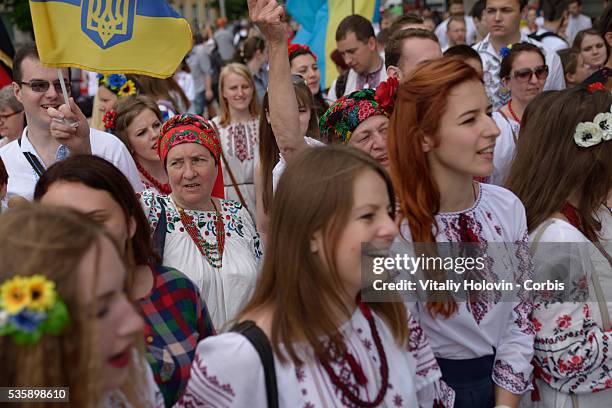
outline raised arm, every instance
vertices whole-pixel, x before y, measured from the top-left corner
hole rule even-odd
[[[287,37],[281,18],[284,14],[284,8],[274,0],[248,0],[249,14],[251,19],[260,29],[268,43],[269,49],[269,75],[270,79],[268,91],[270,122],[280,151],[287,162],[294,153],[306,147],[304,136],[300,131],[298,104],[293,84],[291,78],[287,47]]]

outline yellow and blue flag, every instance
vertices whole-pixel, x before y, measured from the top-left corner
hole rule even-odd
[[[192,35],[188,22],[176,13],[164,0],[29,0],[37,46],[41,62],[46,65],[57,67],[77,67],[92,71],[104,73],[134,73],[163,78],[171,76],[192,46]]]
[[[361,15],[373,22],[378,21],[379,17],[378,11],[380,0],[287,0],[286,7],[289,14],[302,26],[292,41],[296,43],[307,44],[317,56],[319,69],[321,73],[321,85],[323,89],[327,89],[338,75],[336,68],[330,56],[336,48],[335,34],[338,26],[342,19],[352,14],[353,9],[356,14]]]

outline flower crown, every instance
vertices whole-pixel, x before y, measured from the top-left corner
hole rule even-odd
[[[582,122],[577,125],[574,135],[574,140],[577,145],[585,148],[593,146],[606,141],[612,140],[612,106],[609,112],[605,112],[597,114],[592,122]]]
[[[70,322],[68,311],[66,306],[56,293],[55,284],[41,275],[16,276],[4,282],[0,287],[0,336],[11,336],[14,342],[19,345],[28,345],[35,344],[46,332],[57,336]]]
[[[136,86],[132,80],[128,79],[125,75],[121,74],[111,74],[107,75],[103,74],[98,74],[97,78],[99,86],[104,86],[114,93],[119,97],[123,97],[137,94],[137,90]]]

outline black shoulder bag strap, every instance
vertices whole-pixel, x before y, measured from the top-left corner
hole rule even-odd
[[[268,408],[278,408],[278,394],[274,361],[273,351],[269,341],[266,335],[253,321],[247,320],[236,325],[232,330],[241,334],[246,337],[253,346],[259,355],[264,369],[265,381],[268,404]]]
[[[42,176],[42,175],[46,170],[39,160],[36,156],[29,152],[25,152],[21,151],[39,178]],[[21,136],[18,140],[18,144],[21,149]]]
[[[166,235],[167,229],[166,208],[163,200],[158,197],[158,201],[161,206],[160,216],[153,234],[153,241],[154,247],[157,251],[163,262]]]
[[[347,70],[347,71],[339,76],[336,82],[335,88],[336,94],[336,98],[339,99],[343,96],[346,90],[347,80],[348,82],[348,76],[349,70]]]

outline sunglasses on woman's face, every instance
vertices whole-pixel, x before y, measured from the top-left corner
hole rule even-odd
[[[529,68],[519,69],[521,70],[514,71],[513,76],[515,79],[521,82],[527,82],[531,79],[534,74],[538,80],[543,80],[547,78],[548,74],[548,65],[542,65],[533,69]]]

